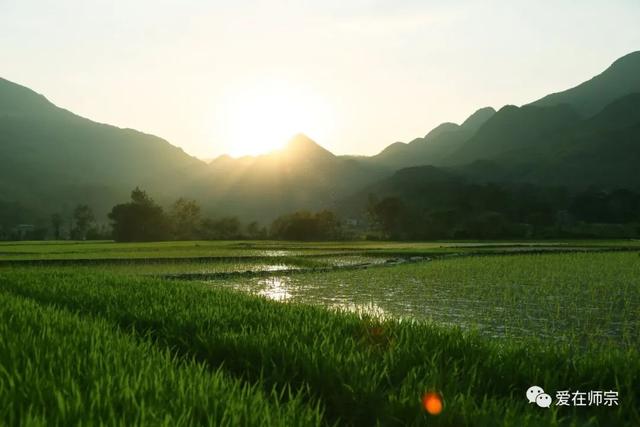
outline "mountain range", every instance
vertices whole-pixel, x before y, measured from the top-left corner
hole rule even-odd
[[[619,59],[599,75],[571,89],[549,95],[522,107],[507,105],[497,111],[490,107],[481,108],[461,124],[444,123],[409,143],[395,142],[375,156],[336,156],[304,135],[297,135],[283,149],[265,155],[235,159],[224,155],[208,163],[192,157],[163,139],[136,131],[94,122],[58,107],[28,88],[0,78],[0,224],[5,226],[45,218],[53,212],[69,212],[77,203],[87,203],[102,217],[112,206],[127,199],[132,187],[141,186],[164,205],[181,196],[198,199],[206,211],[220,215],[236,215],[245,220],[269,221],[278,215],[300,209],[335,208],[367,191],[390,187],[384,181],[402,179],[424,180],[436,176],[458,177],[479,182],[529,183],[560,186],[577,190],[593,186],[604,188],[640,188],[640,176],[636,172],[640,159],[640,52],[634,52]]]

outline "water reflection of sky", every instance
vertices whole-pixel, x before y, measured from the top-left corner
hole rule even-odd
[[[292,297],[292,295],[289,291],[290,285],[289,286],[290,279],[287,277],[271,277],[269,278],[260,280],[257,284],[258,289],[257,294],[273,300],[282,302],[286,301]]]
[[[301,254],[299,253],[301,252],[297,252],[285,250],[263,250],[265,251],[261,251],[260,255],[262,256],[269,257],[276,257],[293,256]]]
[[[264,279],[260,279],[256,282],[256,286],[252,288],[246,287],[242,289],[278,302],[285,302],[294,300],[294,295],[298,289],[296,301],[304,301],[305,297],[304,289],[295,284],[290,277],[284,276],[275,276]],[[356,303],[343,297],[339,297],[330,302],[330,297],[322,301],[325,305],[337,311],[345,311],[378,318],[388,318],[389,314],[381,307],[373,301],[365,303]]]
[[[453,325],[476,330],[491,337],[539,337],[556,341],[573,340],[581,336],[632,342],[640,337],[639,319],[629,318],[628,310],[611,309],[622,304],[635,304],[630,300],[639,298],[629,294],[630,289],[607,293],[608,304],[603,304],[588,286],[574,288],[571,293],[563,292],[560,286],[540,286],[534,283],[514,282],[488,283],[480,286],[474,281],[444,282],[419,280],[413,273],[404,275],[392,275],[386,268],[372,274],[360,270],[347,274],[282,275],[265,278],[239,279],[235,281],[219,281],[217,285],[228,286],[280,302],[295,302],[321,305],[330,308],[383,318],[426,320],[443,325]]]

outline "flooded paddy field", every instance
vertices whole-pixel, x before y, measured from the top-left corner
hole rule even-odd
[[[423,321],[477,331],[489,337],[515,339],[532,337],[560,342],[609,341],[617,345],[640,345],[640,242],[632,241],[554,242],[449,242],[407,243],[368,242],[322,243],[246,242],[173,242],[150,244],[78,243],[20,244],[0,245],[0,269],[55,269],[61,272],[84,272],[96,274],[157,277],[174,281],[199,281],[207,286],[243,292],[285,303],[314,304],[334,310],[346,310],[404,321]]]
[[[634,241],[565,242],[435,242],[417,243],[357,242],[333,243],[266,242],[177,242],[136,244],[94,243],[24,243],[0,245],[0,314],[3,339],[0,343],[0,399],[11,404],[0,408],[0,421],[44,420],[60,425],[100,423],[118,408],[146,425],[220,425],[228,416],[247,425],[291,425],[580,426],[639,425],[640,339],[640,245]],[[530,406],[523,393],[534,383],[548,390],[615,390],[619,397],[618,407],[553,407],[546,411]],[[436,418],[426,413],[422,405],[424,395],[435,391],[445,399],[444,411]],[[53,404],[42,396],[58,396]],[[150,410],[140,413],[141,404]]]
[[[280,301],[317,304],[332,308],[369,311],[381,316],[409,320],[421,320],[473,329],[489,336],[508,338],[531,337],[545,338],[555,342],[597,339],[624,345],[640,345],[640,257],[634,252],[619,253],[576,253],[494,256],[467,256],[443,258],[389,266],[386,262],[371,268],[351,271],[334,271],[321,274],[310,273],[285,275],[276,273],[267,277],[243,278],[210,281],[213,286],[230,287]]]

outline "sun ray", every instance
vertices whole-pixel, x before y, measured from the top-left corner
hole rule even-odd
[[[331,111],[324,99],[309,92],[279,81],[269,81],[230,91],[223,98],[217,118],[219,128],[223,129],[223,143],[226,147],[226,152],[235,157],[264,154],[280,148],[297,133],[305,133],[321,139],[330,133],[333,124]]]

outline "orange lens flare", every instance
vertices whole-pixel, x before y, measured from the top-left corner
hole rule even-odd
[[[428,392],[423,395],[422,399],[423,407],[429,414],[433,415],[437,415],[441,413],[443,409],[443,400],[439,393],[435,392]]]

